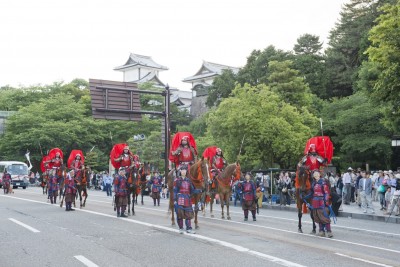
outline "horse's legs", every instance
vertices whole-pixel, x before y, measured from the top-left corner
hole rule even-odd
[[[229,212],[229,204],[230,200],[229,202],[230,195],[228,192],[228,195],[226,197],[227,200],[226,201],[227,215],[227,219],[230,220],[231,220],[231,218]]]
[[[144,194],[144,189],[141,193],[141,205],[144,205],[144,199],[143,201],[144,196],[143,192]]]
[[[174,196],[172,190],[170,190],[170,201],[169,199],[170,203],[171,217],[171,225],[175,226],[175,216],[174,212],[175,214],[174,201]]]
[[[211,218],[214,218],[213,209],[213,204],[215,196],[212,192],[211,194],[210,207],[210,214]]]
[[[311,234],[316,234],[316,226],[313,215],[310,210],[310,216],[312,220],[313,228]]]
[[[135,215],[134,207],[135,203],[134,198],[135,200],[136,192],[135,192],[133,193],[132,194],[132,215]],[[129,214],[129,211],[128,212]]]
[[[195,229],[198,229],[199,228],[198,223],[198,205],[199,199],[197,195],[195,198],[195,211],[194,209],[195,216],[194,221],[195,225]]]
[[[220,196],[221,212],[221,219],[225,219],[224,212],[224,206],[225,198],[225,194],[219,194]]]
[[[130,209],[131,203],[131,191],[130,193],[128,189],[128,217],[131,213]]]
[[[301,224],[302,216],[302,210],[301,206],[299,207],[298,208],[298,231],[299,233],[303,233],[302,228],[302,222]]]
[[[83,203],[83,207],[85,207],[86,200],[88,196],[87,192],[87,188],[85,188],[83,189],[85,196]]]

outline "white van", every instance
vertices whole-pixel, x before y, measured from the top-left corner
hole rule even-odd
[[[15,161],[0,161],[0,178],[2,178],[4,173],[5,168],[10,175],[11,173],[13,189],[14,188],[22,187],[24,190],[29,184],[29,170],[28,165],[23,162]]]

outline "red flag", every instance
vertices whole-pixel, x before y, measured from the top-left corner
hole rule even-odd
[[[63,160],[64,155],[63,157],[63,153],[61,149],[57,148],[52,148],[54,149],[51,149],[48,155],[50,156],[50,159],[52,159],[56,157],[56,153],[59,152],[60,154],[60,156]]]
[[[48,169],[52,168],[52,166],[51,162],[47,163],[48,164],[47,167],[47,169],[44,162],[46,161],[50,161],[51,159],[49,155],[46,156],[43,156],[43,157],[41,161],[40,167],[42,172],[43,172],[47,171],[45,170]]]
[[[125,143],[122,143],[114,145],[110,153],[110,157],[111,163],[115,169],[119,169],[120,167],[121,162],[117,162],[113,159],[120,157],[120,156],[123,152],[125,146],[129,146]]]
[[[204,151],[202,155],[204,158],[208,158],[210,162],[216,154],[216,149],[219,147],[215,146],[209,146],[211,147],[207,147]]]
[[[74,159],[75,159],[77,154],[80,154],[81,158],[82,164],[84,164],[84,159],[83,152],[80,150],[72,150],[69,156],[68,161],[68,168],[71,168],[71,164]]]
[[[190,132],[177,132],[174,136],[172,142],[169,158],[169,160],[176,163],[177,157],[172,155],[172,152],[176,150],[179,146],[181,143],[182,138],[186,136],[188,137],[188,141],[191,147],[192,146],[194,148],[196,155],[197,153],[197,146],[194,138]]]
[[[316,148],[316,152],[322,157],[327,159],[328,163],[330,163],[332,159],[333,155],[333,144],[329,137],[330,136],[315,136],[317,137],[310,138],[307,142],[304,150],[304,154],[307,155],[311,144],[314,144]]]

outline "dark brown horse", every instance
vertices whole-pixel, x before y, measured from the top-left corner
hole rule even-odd
[[[312,196],[312,191],[311,187],[312,181],[310,171],[305,167],[302,166],[297,168],[295,181],[296,195],[296,201],[298,212],[298,232],[303,234],[301,221],[303,213],[307,213],[307,208],[310,204]],[[313,225],[313,229],[311,233],[316,234],[316,225],[313,217],[311,211],[310,214]]]
[[[137,199],[140,191],[141,199],[141,204],[144,205],[144,203],[143,199],[145,190],[147,186],[147,175],[148,177],[151,173],[151,167],[150,162],[144,162],[139,170],[139,187],[137,191],[136,192],[136,197],[135,202],[137,205]]]
[[[227,166],[223,171],[216,176],[217,184],[217,191],[219,196],[221,207],[221,218],[225,220],[224,211],[224,204],[227,208],[227,219],[230,220],[231,218],[229,212],[229,204],[230,198],[232,191],[232,186],[234,182],[239,180],[241,176],[241,171],[240,164],[237,162]],[[211,193],[209,194],[211,198],[210,205],[210,211],[211,217],[214,217],[212,207],[214,201],[215,195]]]
[[[77,193],[76,199],[79,195],[80,203],[80,208],[85,207],[86,200],[88,196],[87,183],[87,177],[91,177],[89,175],[89,169],[85,168],[81,173],[81,177],[80,180],[76,181]],[[84,198],[83,203],[82,200],[83,196]],[[74,201],[74,205],[75,207],[75,203]]]
[[[198,223],[198,212],[199,210],[198,205],[202,198],[204,202],[206,184],[209,180],[210,166],[208,159],[202,158],[190,167],[189,174],[189,178],[192,182],[195,188],[195,193],[192,194],[193,203],[195,204],[195,210],[194,208],[195,217],[194,221],[196,230],[199,228]],[[173,193],[174,185],[174,175],[175,170],[171,170],[167,175],[167,179],[169,194],[169,211],[171,214],[171,224],[175,226],[174,201],[174,191]],[[204,203],[202,203],[202,209],[204,209]]]

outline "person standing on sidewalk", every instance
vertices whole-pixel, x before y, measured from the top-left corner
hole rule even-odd
[[[351,189],[352,176],[351,174],[353,170],[350,166],[347,170],[347,171],[343,176],[343,185],[344,183],[343,192],[343,196],[344,204],[346,205],[350,205]]]
[[[384,172],[381,170],[380,169],[378,178],[376,178],[375,185],[376,190],[377,188],[378,200],[381,206],[381,209],[379,210],[383,210],[385,207],[385,192],[386,192],[384,184],[383,186],[384,176]]]
[[[371,209],[371,214],[375,213],[372,203],[372,189],[373,187],[371,179],[368,172],[368,176],[365,171],[361,171],[360,176],[363,177],[359,180],[358,187],[359,195],[360,193],[361,206],[363,210],[363,213],[367,213],[368,209]]]
[[[113,180],[110,175],[109,175],[107,171],[106,171],[103,176],[103,181],[104,181],[107,194],[107,196],[112,196],[112,184]]]

